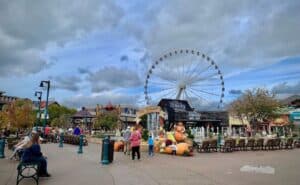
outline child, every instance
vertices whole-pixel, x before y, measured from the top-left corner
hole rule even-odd
[[[177,147],[175,142],[174,141],[172,145],[169,146],[172,148],[172,155],[176,155],[176,153]]]
[[[148,139],[148,147],[149,145],[148,154],[149,156],[153,156],[154,154],[153,150],[154,142],[152,136],[150,135]]]

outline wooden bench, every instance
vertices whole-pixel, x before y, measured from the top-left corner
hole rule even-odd
[[[17,185],[21,182],[20,181],[26,178],[33,178],[35,181],[37,185],[38,185],[39,177],[38,173],[39,167],[39,163],[35,162],[30,162],[26,163],[24,162],[20,162],[17,168],[18,173],[17,176]]]

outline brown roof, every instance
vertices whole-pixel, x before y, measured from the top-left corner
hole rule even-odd
[[[83,108],[83,109],[79,111],[72,116],[74,118],[92,118],[96,117],[92,115],[87,109]]]

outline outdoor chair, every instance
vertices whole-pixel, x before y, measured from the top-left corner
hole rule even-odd
[[[248,141],[245,148],[247,149],[245,150],[250,150],[248,149],[252,150],[253,150],[253,149],[255,145],[255,139],[251,138],[249,139],[248,140]]]
[[[273,145],[272,149],[281,149],[281,139],[279,138],[277,138],[273,140]]]
[[[236,150],[239,150],[240,151],[245,149],[245,139],[240,139],[237,145],[236,146]]]
[[[268,140],[267,140],[266,144],[264,146],[264,150],[268,150],[273,149],[273,147],[274,139],[270,139]]]
[[[231,140],[231,144],[230,147],[232,151],[236,149],[236,139],[229,139]]]
[[[263,149],[264,145],[264,139],[263,138],[259,138],[258,141],[257,139],[254,147],[254,150],[259,150]]]
[[[231,149],[232,145],[232,139],[229,139],[225,140],[225,142],[223,146],[221,147],[221,151],[224,152],[232,152],[232,147]]]
[[[288,139],[285,145],[284,144],[285,149],[293,149],[293,145],[294,141],[293,138],[288,138]]]
[[[210,151],[214,151],[217,152],[218,150],[217,145],[217,141],[218,140],[214,139],[210,141],[209,148]]]
[[[201,146],[198,147],[198,151],[199,153],[204,152],[209,152],[209,143],[210,145],[209,141],[203,141]]]
[[[26,178],[30,178],[34,179],[37,185],[39,184],[39,179],[38,172],[40,165],[39,163],[35,162],[23,163],[25,162],[20,162],[17,168],[17,182],[16,184],[18,185],[20,182],[21,181]]]

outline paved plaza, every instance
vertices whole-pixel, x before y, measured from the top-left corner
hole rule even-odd
[[[130,157],[120,152],[115,154],[113,163],[105,167],[99,163],[100,159],[100,149],[102,147],[98,144],[89,144],[84,150],[84,154],[77,154],[78,147],[71,145],[65,145],[60,149],[57,144],[45,144],[41,147],[48,157],[48,169],[52,176],[49,178],[40,178],[40,185],[94,185],[98,184],[113,185],[251,185],[255,184],[268,185],[300,185],[300,149],[273,151],[256,151],[225,153],[195,153],[195,157],[183,157],[158,154],[153,157],[149,157],[143,152],[141,161],[132,161]],[[18,162],[5,159],[0,159],[0,185],[12,185],[16,184],[16,177],[17,173],[16,169]],[[36,184],[32,179],[26,179],[19,184]],[[8,157],[11,151],[5,151]],[[254,168],[264,170],[253,170]]]

